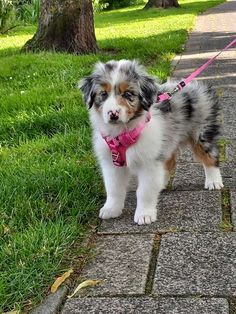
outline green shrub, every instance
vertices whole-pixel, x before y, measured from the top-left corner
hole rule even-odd
[[[40,8],[40,0],[16,0],[15,3],[17,14],[18,19],[26,23],[35,23],[37,22],[39,18]]]
[[[14,27],[16,18],[15,12],[15,8],[12,2],[8,0],[0,0],[0,33],[4,33],[6,32],[13,27]]]
[[[93,0],[93,8],[95,12],[99,12],[103,10],[109,5],[108,3],[104,1],[103,3],[99,0]]]
[[[99,4],[102,5],[106,4],[105,8],[110,10],[111,9],[115,9],[119,8],[126,7],[133,5],[143,4],[144,2],[144,0],[99,0]]]

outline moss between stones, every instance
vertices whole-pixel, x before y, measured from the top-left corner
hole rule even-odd
[[[231,218],[231,214],[230,197],[230,193],[228,189],[224,189],[221,191],[221,195],[222,213],[222,220],[220,224],[219,225],[220,230],[225,231],[233,231],[233,226]]]

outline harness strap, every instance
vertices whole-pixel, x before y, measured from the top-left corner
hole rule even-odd
[[[120,134],[116,137],[114,138],[110,138],[107,136],[102,136],[104,140],[105,140],[111,152],[112,159],[114,165],[119,167],[126,166],[126,150],[132,145],[136,143],[141,133],[151,118],[151,114],[149,111],[148,113],[145,121],[140,123],[137,127],[130,131],[127,131]]]

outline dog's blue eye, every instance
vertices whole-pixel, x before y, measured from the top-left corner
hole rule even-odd
[[[125,91],[127,92],[124,92],[122,96],[127,99],[129,100],[133,100],[132,99],[133,94],[131,92]]]

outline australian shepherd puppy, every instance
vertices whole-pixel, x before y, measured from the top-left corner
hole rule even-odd
[[[148,224],[156,220],[158,195],[168,182],[170,172],[174,167],[178,149],[184,145],[190,146],[195,156],[203,165],[205,172],[205,188],[210,190],[215,189],[221,189],[223,185],[218,162],[217,139],[219,135],[219,106],[217,97],[212,89],[200,82],[194,81],[189,84],[181,91],[175,93],[171,99],[160,103],[156,103],[157,95],[166,92],[171,92],[178,83],[173,81],[160,85],[155,78],[148,75],[143,67],[137,61],[122,60],[103,63],[97,63],[92,74],[81,81],[80,87],[84,95],[85,101],[88,107],[93,130],[93,138],[94,148],[102,170],[107,196],[106,202],[100,210],[99,218],[106,219],[117,217],[122,214],[130,174],[134,174],[138,177],[137,200],[137,205],[134,217],[134,221],[139,225]],[[118,168],[113,162],[110,150],[104,137],[114,138],[123,132],[130,132],[143,122],[145,125],[137,142],[129,147],[126,151],[126,165]],[[146,123],[148,114],[152,118]]]

